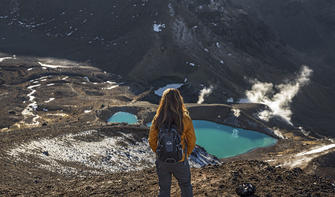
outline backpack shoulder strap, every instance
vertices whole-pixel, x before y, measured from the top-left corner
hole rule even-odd
[[[188,159],[187,156],[187,142],[188,141],[184,140],[185,144],[185,154],[184,163],[186,163]]]

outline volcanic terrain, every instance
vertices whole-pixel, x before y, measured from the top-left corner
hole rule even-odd
[[[321,43],[315,53],[301,46],[303,42],[284,36],[287,32],[270,20],[265,20],[264,10],[258,8],[266,5],[265,1],[249,1],[256,4],[246,4],[224,0],[172,0],[168,1],[134,0],[121,1],[115,0],[92,1],[88,0],[35,0],[31,1],[15,0],[1,0],[0,7],[0,196],[156,196],[158,191],[158,182],[154,167],[155,157],[147,143],[148,131],[147,123],[154,117],[162,86],[177,86],[184,97],[193,120],[206,120],[260,132],[275,137],[279,141],[273,146],[256,149],[235,157],[220,159],[207,153],[204,148],[197,146],[190,158],[193,188],[195,196],[237,196],[235,189],[242,183],[252,183],[256,188],[255,196],[335,196],[334,127],[334,85],[331,46],[325,47]],[[108,119],[119,110],[137,115],[138,123],[133,125],[122,123],[108,123]],[[317,1],[292,1],[289,7],[293,13],[301,6],[305,9],[304,14],[315,13],[310,4]],[[333,3],[323,0],[321,16],[333,15],[324,8]],[[330,40],[333,30],[316,19],[317,26],[326,28]],[[174,179],[172,190],[173,197],[180,192]],[[320,60],[315,54],[321,54],[320,47],[327,52]],[[326,24],[333,24],[330,18]],[[306,40],[312,35],[306,33]]]

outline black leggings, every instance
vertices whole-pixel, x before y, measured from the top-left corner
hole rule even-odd
[[[163,162],[159,160],[156,160],[156,167],[159,180],[160,191],[159,192],[159,197],[170,197],[171,180],[172,176],[171,175],[173,174],[177,180],[181,190],[181,196],[184,197],[192,197],[193,195],[191,182],[191,178],[190,167],[188,162],[186,158],[186,162],[169,163]]]

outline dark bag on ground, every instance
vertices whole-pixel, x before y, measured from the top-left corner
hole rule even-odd
[[[181,138],[180,134],[176,128],[173,124],[170,128],[161,128],[159,129],[158,140],[157,155],[159,160],[169,163],[174,163],[179,161],[182,159],[184,151],[183,151],[181,143]]]

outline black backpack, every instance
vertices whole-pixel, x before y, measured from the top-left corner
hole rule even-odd
[[[158,138],[158,142],[157,153],[158,159],[164,162],[173,163],[177,162],[182,159],[184,152],[182,148],[181,141],[181,137],[179,133],[176,128],[172,126],[173,127],[167,128],[160,128],[159,131]]]

